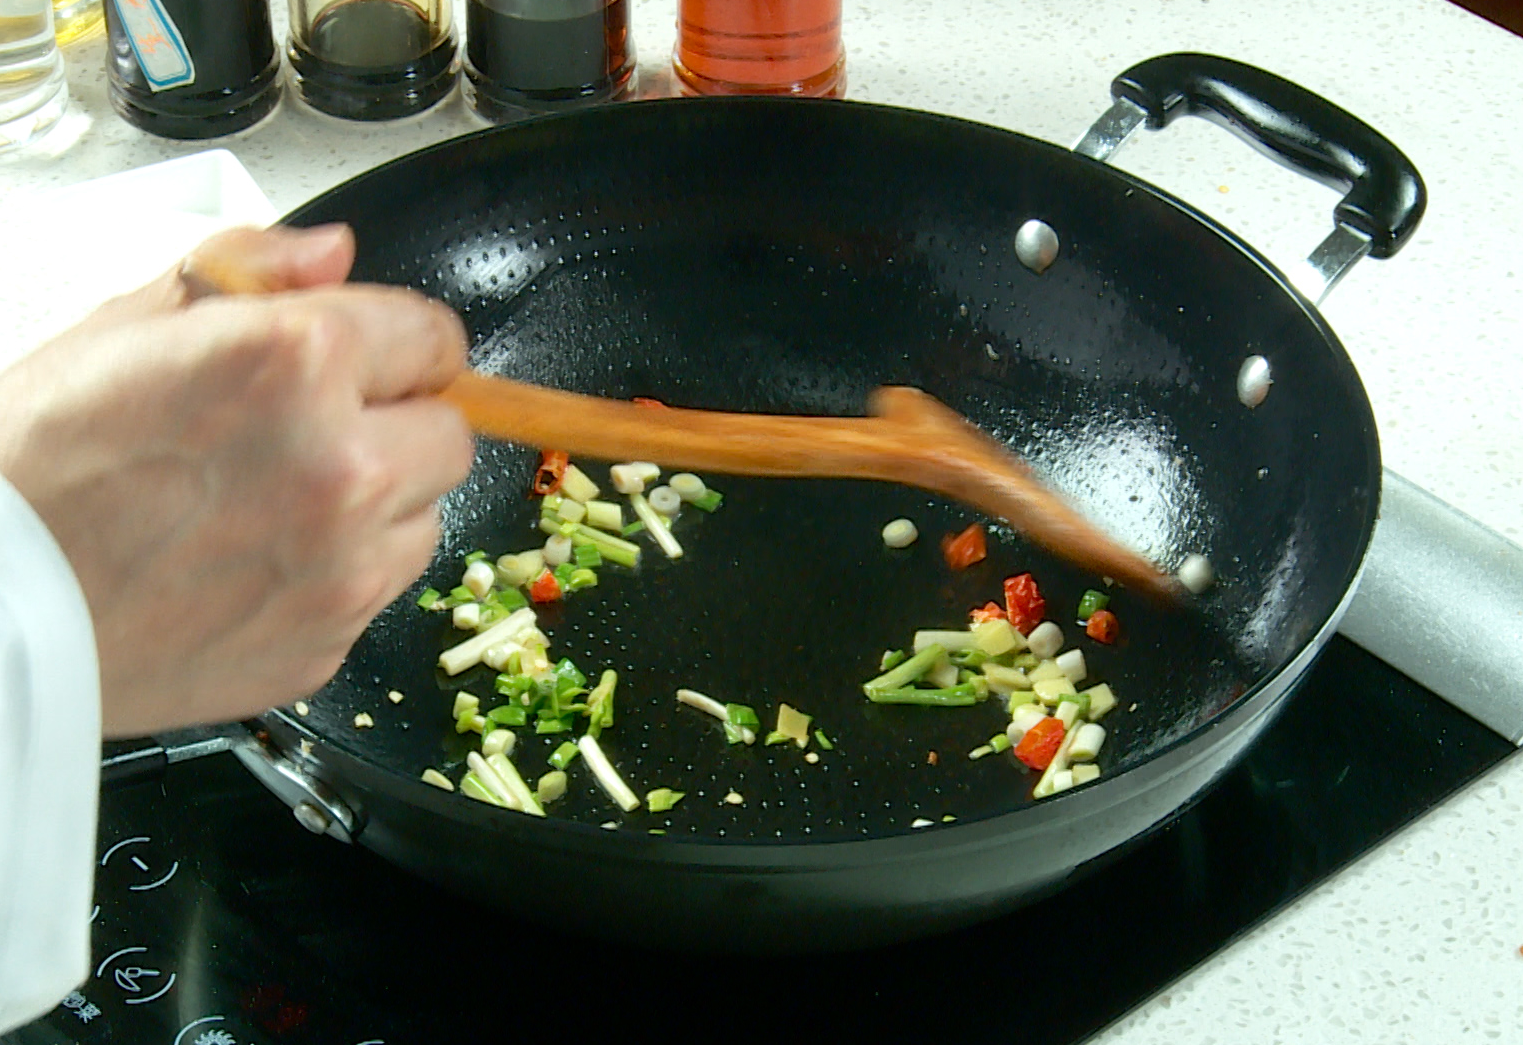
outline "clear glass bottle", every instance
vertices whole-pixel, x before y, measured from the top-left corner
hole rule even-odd
[[[103,29],[103,0],[52,0],[56,37],[59,44],[66,46],[75,42],[95,36]]]
[[[279,55],[274,43],[267,0],[108,0],[104,7],[108,38],[107,55],[108,92],[113,109],[125,120],[152,133],[176,139],[201,139],[233,133],[253,125],[271,112],[279,98]]]
[[[386,120],[418,113],[438,103],[452,90],[458,72],[457,43],[452,25],[452,0],[290,0],[290,39],[288,51],[300,96],[310,105],[329,114],[354,120]]]
[[[825,97],[843,97],[846,88],[845,57],[841,34],[842,0],[679,0],[678,35],[672,63],[683,94],[762,94]]]
[[[55,126],[66,110],[69,98],[62,56],[56,43],[49,0],[0,0],[0,151],[23,146],[37,139]]]
[[[621,98],[634,92],[635,53],[630,28],[628,0],[467,0],[465,73],[469,101],[479,114],[494,121],[510,120],[527,112],[560,110]]]

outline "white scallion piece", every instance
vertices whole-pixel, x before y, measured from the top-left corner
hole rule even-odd
[[[452,624],[457,630],[475,631],[481,623],[481,604],[472,602],[458,605],[452,608]]]
[[[504,728],[495,728],[483,738],[481,750],[483,755],[488,756],[495,754],[500,754],[511,756],[516,745],[516,735],[512,730]]]
[[[540,574],[544,570],[543,554],[539,548],[513,555],[506,555],[499,558],[496,565],[497,573],[503,584],[509,587],[520,587],[527,584]]]
[[[1059,667],[1055,658],[1049,658],[1040,661],[1036,667],[1030,670],[1029,675],[1033,683],[1040,681],[1067,677],[1066,673]]]
[[[641,806],[640,799],[618,774],[594,737],[584,733],[577,741],[577,745],[585,761],[604,790],[625,812],[632,812]]]
[[[1214,583],[1214,571],[1208,559],[1199,553],[1186,556],[1178,571],[1177,578],[1184,587],[1194,594],[1200,595]]]
[[[481,662],[495,671],[503,671],[507,667],[507,663],[513,652],[523,652],[523,647],[515,642],[505,642],[490,648],[482,654]]]
[[[562,499],[560,505],[556,510],[556,515],[565,522],[578,523],[584,521],[587,513],[587,508],[582,502],[567,497]]]
[[[1087,717],[1090,722],[1095,722],[1117,706],[1117,700],[1108,684],[1102,683],[1083,691],[1090,698],[1090,702]]]
[[[970,631],[933,630],[916,631],[913,638],[912,652],[919,653],[932,645],[939,645],[948,652],[955,652],[976,649],[976,639],[974,633]]]
[[[691,502],[699,500],[707,493],[707,486],[700,477],[692,473],[683,472],[673,475],[668,482],[669,487],[684,501]]]
[[[582,503],[597,498],[599,490],[596,484],[574,464],[568,464],[563,475],[560,490],[563,496]]]
[[[1103,746],[1106,736],[1105,728],[1095,723],[1085,722],[1078,726],[1077,734],[1070,749],[1070,759],[1076,762],[1089,762],[1094,760]]]
[[[627,495],[642,493],[647,484],[655,482],[660,477],[660,468],[652,462],[629,462],[615,465],[610,469],[611,482],[617,492]]]
[[[725,795],[723,800],[726,804],[739,806],[744,804],[744,797],[739,793],[732,790]]]
[[[1080,707],[1076,701],[1068,699],[1060,699],[1054,711],[1053,716],[1063,723],[1065,730],[1073,730],[1079,715]]]
[[[596,529],[618,533],[623,529],[623,516],[622,507],[617,503],[608,501],[594,500],[586,504],[586,524]]]
[[[1074,786],[1074,780],[1072,770],[1066,769],[1054,774],[1051,789],[1051,793],[1056,793],[1070,789]]]
[[[546,567],[551,568],[564,564],[572,559],[573,547],[570,537],[560,534],[555,534],[547,539],[543,549],[543,560]]]
[[[496,754],[485,757],[487,764],[497,772],[499,778],[509,789],[515,800],[520,803],[524,812],[541,817],[545,816],[544,810],[530,790],[515,766],[505,754]]]
[[[664,516],[671,518],[676,516],[680,512],[683,501],[682,497],[669,485],[663,485],[652,488],[646,496],[651,507]]]
[[[445,791],[451,792],[455,791],[455,786],[449,778],[435,769],[430,768],[424,770],[420,777],[422,781]]]
[[[506,783],[499,775],[497,771],[479,752],[472,751],[467,754],[467,763],[470,769],[485,788],[509,808],[519,811],[523,811],[522,803],[511,791]]]
[[[704,694],[685,688],[676,690],[676,697],[679,702],[700,710],[724,722],[728,721],[727,711],[723,704]]]
[[[484,561],[476,561],[466,568],[462,577],[462,585],[471,591],[478,599],[487,596],[496,580],[496,572],[491,564]]]
[[[467,713],[475,713],[479,710],[480,698],[464,690],[457,692],[452,706],[451,717],[457,719]]]
[[[1059,626],[1051,621],[1044,621],[1035,627],[1026,638],[1028,648],[1032,654],[1041,659],[1054,658],[1063,647],[1063,635]]]
[[[912,521],[906,518],[900,518],[891,521],[883,527],[881,536],[884,543],[888,548],[899,549],[906,548],[917,540],[919,535],[918,529]]]
[[[480,662],[483,654],[492,647],[515,640],[535,625],[536,615],[532,609],[525,607],[514,612],[490,628],[442,652],[437,660],[439,665],[449,676],[457,675]]]
[[[1087,677],[1087,665],[1082,651],[1076,648],[1060,653],[1055,659],[1056,665],[1073,684],[1078,685]]]
[[[388,692],[387,697],[390,702],[394,704],[400,704],[405,698],[404,694],[397,690],[392,690]]]
[[[1100,767],[1091,762],[1074,765],[1070,770],[1074,786],[1091,782],[1099,778],[1101,774]]]
[[[354,716],[353,723],[355,728],[370,728],[374,726],[374,721],[372,716],[368,713],[362,712]]]
[[[916,818],[910,825],[912,829],[919,829],[934,825],[934,821],[923,818]]]
[[[293,704],[293,709],[298,716],[306,717],[310,712],[310,707],[306,701],[298,700]]]
[[[637,493],[630,496],[631,505],[638,519],[644,523],[647,530],[668,558],[675,559],[683,556],[683,550],[680,544],[672,535],[660,516],[643,495]]]

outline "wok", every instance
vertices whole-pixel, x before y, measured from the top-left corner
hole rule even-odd
[[[537,505],[525,497],[537,451],[483,440],[471,478],[443,502],[444,539],[429,574],[376,620],[305,717],[277,711],[238,752],[314,828],[353,841],[489,906],[646,944],[757,951],[864,947],[989,918],[1040,896],[1085,864],[1167,821],[1231,764],[1270,721],[1332,633],[1354,587],[1378,509],[1380,466],[1374,421],[1355,369],[1312,301],[1246,243],[1180,201],[1097,160],[1144,120],[1158,128],[1185,111],[1226,123],[1286,163],[1347,190],[1304,284],[1314,297],[1360,256],[1395,254],[1421,218],[1425,189],[1407,159],[1375,132],[1324,100],[1262,71],[1208,55],[1169,55],[1139,64],[1111,85],[1116,104],[1075,153],[1000,129],[925,113],[853,103],[745,99],[649,101],[536,120],[447,142],[361,175],[289,215],[293,225],[348,221],[361,246],[354,278],[414,286],[455,306],[469,326],[476,368],[570,390],[705,408],[824,415],[859,415],[872,388],[897,383],[926,389],[1002,440],[1094,519],[1168,568],[1201,551],[1218,567],[1219,584],[1188,611],[1166,612],[1118,590],[1123,640],[1113,648],[1071,637],[1119,696],[1097,783],[1033,802],[1033,775],[1009,758],[966,759],[1007,721],[996,701],[966,710],[872,706],[860,694],[883,649],[905,646],[916,628],[957,626],[1012,573],[1032,571],[1067,633],[1080,591],[1100,583],[994,526],[987,561],[955,574],[942,563],[936,539],[976,518],[958,505],[888,484],[706,477],[727,496],[719,513],[678,523],[687,557],[670,563],[650,548],[638,571],[602,570],[600,587],[540,612],[555,654],[620,673],[618,720],[603,745],[637,792],[665,785],[688,793],[670,814],[622,814],[575,762],[569,794],[541,821],[421,784],[424,767],[459,771],[467,746],[449,718],[454,688],[491,694],[487,669],[446,681],[433,663],[456,633],[413,603],[422,586],[453,587],[466,551],[505,553],[537,544]],[[679,686],[757,706],[766,724],[780,701],[808,712],[837,745],[812,766],[795,747],[728,747],[715,723],[674,701]],[[1040,275],[1016,260],[1013,236],[1032,217],[1057,231],[1059,260]],[[1237,397],[1239,366],[1253,354],[1267,358],[1274,385],[1256,410]],[[514,760],[531,779],[560,740],[522,729]],[[909,552],[888,552],[877,532],[896,516],[914,518],[924,536]]]

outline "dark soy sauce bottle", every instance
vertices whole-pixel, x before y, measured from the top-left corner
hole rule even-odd
[[[153,134],[176,139],[202,139],[229,134],[250,127],[272,111],[280,97],[279,56],[274,43],[267,0],[159,0],[136,4],[120,0],[105,0],[108,94],[113,109],[125,120]]]
[[[498,123],[533,112],[563,110],[625,97],[633,92],[635,61],[627,0],[468,0],[465,67],[468,99],[479,114]]]
[[[451,22],[452,0],[290,0],[290,40],[288,50],[299,94],[310,105],[329,114],[353,120],[386,120],[418,113],[441,101],[452,90],[457,74],[457,45]]]

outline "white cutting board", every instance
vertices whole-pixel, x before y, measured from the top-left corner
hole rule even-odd
[[[166,270],[202,239],[223,229],[240,225],[268,226],[277,216],[275,209],[240,162],[229,152],[218,148],[62,188],[10,199],[0,211],[0,316],[5,317],[0,342],[0,368],[7,365],[83,317],[102,301],[138,286]]]

